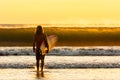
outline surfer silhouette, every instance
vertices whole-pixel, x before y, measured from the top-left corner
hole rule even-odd
[[[44,40],[45,45],[47,48],[47,54],[49,51],[49,47],[47,39],[46,34],[45,34],[43,29],[42,26],[37,26],[35,36],[34,34],[33,47],[33,52],[37,53],[36,54],[36,62],[37,72],[39,72],[39,62],[41,59],[41,72],[43,72],[44,61],[45,55],[42,55],[42,50],[40,48],[41,45]]]

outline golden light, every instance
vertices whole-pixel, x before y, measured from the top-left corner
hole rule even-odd
[[[120,0],[73,0],[75,1],[71,0],[1,0],[0,3],[0,11],[1,9],[0,16],[0,23],[2,24],[6,23],[15,24],[19,23],[22,24],[36,24],[34,23],[41,24],[75,24],[86,23],[93,22],[93,24],[96,22],[100,24],[103,24],[100,22],[107,20],[113,21],[111,22],[116,21],[115,24],[117,21],[117,24],[120,23],[120,10],[119,12],[120,4],[119,6]]]

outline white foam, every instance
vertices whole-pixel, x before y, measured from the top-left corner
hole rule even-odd
[[[33,50],[32,52],[32,47],[0,47],[0,55],[34,55]]]
[[[45,59],[45,67],[48,68],[120,68],[120,56],[46,56]],[[35,57],[36,56],[3,56],[1,57],[0,58],[0,68],[34,68],[36,62]]]
[[[106,47],[108,46],[99,47],[95,46],[96,47],[56,47],[51,50],[48,54],[49,55],[65,56],[77,56],[86,55],[90,55],[95,56],[93,55],[97,56],[95,55],[102,55],[100,56],[105,55],[120,55],[120,47],[119,46],[115,46],[109,47],[111,46]],[[32,51],[32,47],[0,47],[0,55],[34,55],[36,54]]]

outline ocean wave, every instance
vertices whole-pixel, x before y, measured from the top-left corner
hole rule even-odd
[[[113,55],[117,56],[115,55],[120,55],[120,47],[115,46],[113,47],[107,47],[103,46],[105,47],[56,47],[51,50],[47,55],[63,56],[90,56],[88,55],[95,56],[109,56]],[[32,55],[32,56],[36,54],[32,51],[32,47],[0,47],[0,54],[1,56],[12,55]]]

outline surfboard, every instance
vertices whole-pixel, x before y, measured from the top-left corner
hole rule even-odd
[[[49,47],[49,51],[54,47],[57,41],[57,36],[55,35],[49,35],[51,36],[47,36],[47,39]],[[46,50],[47,52],[47,47],[45,45],[44,41],[43,41],[40,47],[40,48],[42,51],[42,55],[46,55],[47,54]]]

